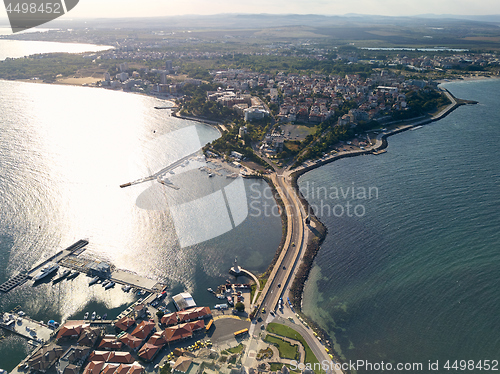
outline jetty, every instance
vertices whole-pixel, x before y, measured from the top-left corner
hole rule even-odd
[[[33,320],[27,316],[22,316],[18,314],[10,312],[11,313],[3,313],[2,318],[0,321],[0,326],[5,330],[16,334],[36,343],[42,343],[50,340],[54,332],[48,325]]]
[[[59,262],[66,257],[70,255],[79,255],[84,251],[85,247],[89,242],[85,239],[81,239],[65,249],[58,252],[49,258],[45,260],[31,269],[27,271],[21,272],[16,275],[0,285],[0,292],[6,293],[10,291],[16,287],[23,284],[28,280],[33,278],[33,277],[39,270],[50,262]]]

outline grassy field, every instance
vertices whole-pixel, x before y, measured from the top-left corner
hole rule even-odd
[[[282,368],[284,364],[280,363],[270,363],[270,370],[273,371],[280,371]],[[299,371],[295,371],[291,369],[292,367],[292,366],[287,364],[284,366],[287,366],[290,371],[290,373],[297,374],[301,372]]]
[[[305,352],[305,358],[304,362],[312,365],[319,362],[310,348],[303,337],[299,333],[293,329],[281,324],[275,323],[269,323],[267,326],[267,331],[271,332],[275,334],[293,339],[299,341],[303,345]]]
[[[244,348],[243,344],[239,344],[238,346],[231,348],[228,349],[222,352],[227,352],[227,354],[236,354],[242,352],[242,351]]]
[[[299,354],[297,345],[292,345],[288,342],[270,335],[267,335],[264,340],[265,341],[274,345],[277,346],[279,352],[280,358],[283,358],[293,360],[299,360]]]

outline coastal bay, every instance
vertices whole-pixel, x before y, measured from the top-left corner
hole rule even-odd
[[[85,236],[90,243],[86,254],[106,261],[119,268],[167,282],[172,293],[190,290],[199,305],[212,305],[218,302],[205,288],[225,282],[236,255],[240,264],[251,271],[263,272],[271,261],[281,239],[281,219],[275,216],[250,216],[231,232],[183,249],[178,244],[172,219],[167,206],[157,206],[155,210],[145,210],[137,206],[137,199],[157,181],[121,190],[119,184],[147,175],[148,171],[163,167],[177,147],[174,141],[181,142],[188,139],[170,139],[167,134],[195,126],[201,145],[219,136],[218,131],[209,126],[168,116],[167,111],[154,109],[160,102],[163,107],[166,102],[150,97],[90,88],[0,81],[2,88],[1,145],[2,174],[0,181],[2,211],[0,257],[0,282],[4,281],[17,271],[25,269]],[[89,288],[87,278],[81,276],[70,282],[61,282],[55,287],[48,283],[35,287],[28,283],[0,297],[0,308],[6,312],[19,304],[35,320],[81,318],[86,311],[107,312],[111,319],[135,299],[118,288],[105,292],[103,288]],[[28,346],[24,340],[11,335],[0,342],[0,367],[10,369],[25,356]],[[217,176],[210,178],[200,172],[191,176],[190,183],[195,189],[187,190],[183,199],[190,199],[187,195],[211,192],[228,184],[226,178]],[[257,194],[271,206],[275,204],[273,198],[266,192],[267,184],[260,180],[245,180],[248,203]]]
[[[379,188],[378,199],[352,199],[328,200],[309,197],[309,202],[318,206],[343,204],[364,205],[364,216],[334,216],[325,209],[316,213],[328,229],[328,235],[318,255],[304,294],[303,310],[336,338],[336,349],[346,360],[366,359],[372,362],[426,362],[430,360],[491,359],[499,347],[498,330],[490,323],[500,302],[498,291],[498,259],[499,238],[493,227],[498,225],[493,207],[498,206],[498,197],[495,192],[499,176],[495,147],[498,137],[496,101],[500,93],[499,80],[448,83],[444,86],[458,97],[479,101],[479,105],[461,107],[442,120],[414,131],[409,131],[389,138],[387,154],[340,160],[303,175],[298,182],[303,189],[320,188],[359,186]]]

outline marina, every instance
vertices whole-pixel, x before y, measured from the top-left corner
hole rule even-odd
[[[67,256],[72,255],[76,256],[80,254],[84,251],[84,247],[89,243],[86,239],[81,239],[65,249],[60,251],[45,261],[26,272],[22,272],[11,278],[5,282],[0,286],[0,291],[6,293],[18,286],[21,285],[30,279],[39,280],[43,278],[34,279],[39,275],[41,275],[40,270],[52,263],[56,263],[58,262]],[[49,275],[49,273],[45,275]]]
[[[33,320],[22,313],[22,311],[15,312],[11,313],[3,313],[2,318],[0,322],[0,326],[7,331],[17,334],[37,344],[40,344],[50,340],[54,332],[54,329],[45,324]]]

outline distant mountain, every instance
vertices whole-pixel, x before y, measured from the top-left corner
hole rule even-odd
[[[443,14],[439,15],[431,14],[423,14],[414,17],[424,18],[441,19],[455,19],[475,21],[483,22],[500,23],[500,15],[461,15]]]
[[[356,14],[348,14],[341,16],[336,15],[298,14],[218,14],[214,15],[190,15],[144,18],[127,18],[119,19],[115,18],[99,19],[59,19],[51,22],[51,27],[64,27],[127,28],[150,28],[179,29],[194,28],[199,29],[208,28],[231,29],[248,29],[282,27],[288,26],[333,27],[360,24],[367,26],[374,25],[417,26],[424,24],[429,27],[439,27],[444,25],[451,25],[459,23],[463,26],[470,22],[470,25],[481,23],[500,23],[500,15],[470,16],[424,14],[416,16],[400,17]]]

